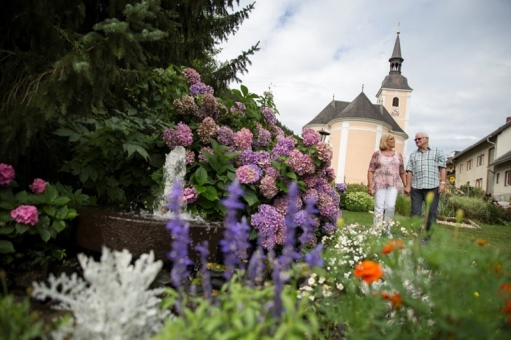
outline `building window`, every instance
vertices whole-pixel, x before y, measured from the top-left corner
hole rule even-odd
[[[500,173],[497,173],[496,176],[496,184],[498,184],[499,183]]]
[[[459,173],[462,173],[463,167],[463,163],[461,163],[459,167]]]
[[[392,102],[392,106],[395,107],[399,107],[399,99],[398,97],[394,97]]]
[[[477,159],[477,166],[479,166],[483,165],[484,154],[482,154],[478,156]]]
[[[472,166],[472,159],[471,159],[467,161],[467,171],[470,170],[471,170]]]
[[[481,177],[479,180],[478,178],[475,182],[475,187],[482,188],[482,183],[483,179]]]
[[[507,171],[505,174],[505,186],[507,186],[511,185],[511,171]]]

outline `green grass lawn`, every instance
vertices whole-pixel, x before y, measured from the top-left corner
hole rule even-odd
[[[496,225],[480,224],[480,228],[466,228],[462,227],[458,228],[457,244],[460,249],[466,249],[466,245],[479,239],[485,240],[489,246],[495,247],[499,248],[503,255],[507,258],[509,263],[511,264],[511,226],[506,226]],[[351,212],[343,209],[342,214],[345,224],[358,223],[362,225],[368,226],[372,225],[373,216],[371,213],[363,212]],[[438,224],[437,223],[436,228],[442,228],[450,232],[454,235],[457,227],[448,225]]]

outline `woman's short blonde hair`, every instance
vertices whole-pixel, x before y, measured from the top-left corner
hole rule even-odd
[[[387,149],[388,148],[386,143],[387,143],[388,140],[392,138],[395,138],[393,134],[389,133],[386,133],[382,135],[379,146],[379,149],[382,150],[382,151]]]

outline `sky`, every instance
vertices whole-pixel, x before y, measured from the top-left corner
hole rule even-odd
[[[252,65],[248,65],[248,73],[240,76],[241,84],[233,83],[230,88],[238,88],[243,83],[251,92],[261,95],[270,89],[279,113],[278,119],[297,134],[301,133],[302,127],[314,118],[332,99],[351,102],[362,90],[373,103],[383,80],[390,70],[389,61],[399,27],[402,56],[404,60],[401,71],[412,89],[407,147],[408,152],[414,150],[413,136],[420,131],[428,132],[430,146],[439,148],[448,155],[453,151],[461,151],[477,142],[504,124],[511,115],[511,0],[257,0],[249,18],[245,20],[236,34],[219,46],[223,49],[217,58],[221,61],[231,60],[259,41],[261,50],[251,57]],[[244,7],[253,1],[240,0],[240,6]]]

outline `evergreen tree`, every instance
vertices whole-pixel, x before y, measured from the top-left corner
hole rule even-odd
[[[214,58],[218,52],[216,45],[234,34],[253,8],[254,3],[236,12],[228,13],[239,0],[184,0],[170,1],[148,0],[50,0],[46,1],[19,0],[2,3],[0,14],[0,96],[2,103],[0,110],[0,162],[13,164],[18,169],[32,167],[42,164],[54,173],[65,153],[52,134],[54,123],[61,118],[97,116],[101,113],[111,115],[117,109],[122,111],[126,96],[126,89],[144,79],[147,73],[155,68],[167,68],[170,64],[197,67],[210,83],[219,90],[226,88],[229,82],[238,80],[237,73],[247,72],[248,57],[258,50],[257,44],[230,62],[218,63]]]

